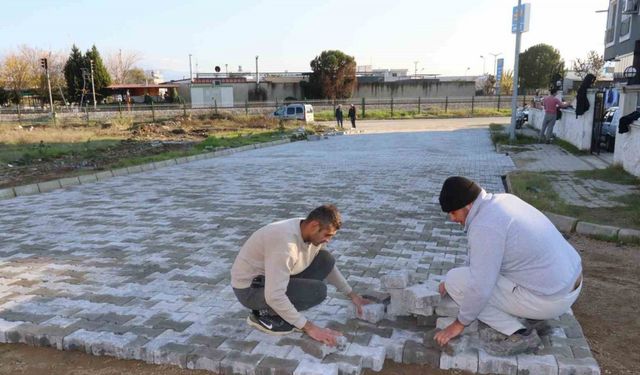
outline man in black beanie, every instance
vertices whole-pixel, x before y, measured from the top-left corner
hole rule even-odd
[[[514,195],[486,193],[478,184],[464,177],[454,176],[446,179],[442,187],[439,199],[442,210],[448,214],[450,220],[464,226],[468,237],[468,266],[451,269],[440,286],[442,296],[449,295],[459,307],[457,319],[450,325],[435,335],[434,339],[441,345],[446,345],[449,340],[461,334],[465,327],[478,319],[504,335],[504,340],[486,343],[484,349],[491,355],[511,355],[534,349],[541,343],[535,330],[528,329],[521,323],[520,318],[543,320],[555,318],[567,312],[578,297],[582,286],[582,269],[580,257],[576,251],[564,238],[544,214]]]

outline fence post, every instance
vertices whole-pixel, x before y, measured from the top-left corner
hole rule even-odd
[[[363,97],[361,102],[362,112],[362,118],[365,118],[365,98]]]
[[[155,112],[154,103],[152,99],[151,103],[152,117],[152,119],[155,124],[156,121]]]
[[[418,97],[418,114],[422,113],[421,112],[421,99],[422,98]]]
[[[448,96],[446,96],[445,99],[445,113],[447,113],[448,109]]]
[[[475,96],[476,95],[472,96],[471,109],[471,113],[473,116],[474,110],[475,100]]]
[[[20,104],[17,104],[17,108],[18,116],[19,124],[22,124],[22,121],[20,108]]]
[[[391,110],[391,117],[393,117],[394,113],[394,100],[392,96],[391,98],[390,108]]]
[[[499,112],[500,108],[501,100],[501,96],[499,95],[498,96],[497,109]]]
[[[118,110],[120,117],[122,114],[122,107],[120,102],[118,102]]]
[[[218,100],[214,99],[214,106],[215,114],[218,115],[218,112],[217,101]]]
[[[183,104],[183,115],[186,119],[187,116],[186,109],[186,102],[181,103]]]
[[[245,100],[245,115],[248,116],[248,100]]]
[[[89,107],[85,106],[85,112],[87,125],[89,125],[89,115],[88,108]]]

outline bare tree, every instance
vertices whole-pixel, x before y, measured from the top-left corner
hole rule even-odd
[[[602,70],[604,66],[604,58],[597,51],[592,50],[588,52],[586,59],[581,59],[577,58],[573,63],[572,68],[576,74],[583,80],[586,76],[586,75],[590,73],[594,75],[598,80],[602,75]]]
[[[118,52],[108,55],[106,61],[107,69],[112,79],[112,83],[119,84],[129,83],[130,75],[131,70],[135,67],[135,65],[140,59],[140,55],[136,52],[119,50]]]

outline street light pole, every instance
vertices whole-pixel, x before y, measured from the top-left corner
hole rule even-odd
[[[510,133],[509,137],[510,141],[515,141],[516,137],[515,128],[517,105],[518,87],[519,64],[519,60],[521,37],[522,29],[521,31],[520,25],[521,19],[519,18],[524,16],[522,9],[522,1],[518,0],[517,11],[516,43],[515,50],[514,66],[513,81],[513,92],[511,106],[511,116]]]
[[[190,82],[194,81],[193,80],[192,67],[192,54],[189,54],[189,64],[190,78]]]
[[[493,72],[496,77],[497,77],[497,57],[503,53],[488,53],[494,57],[494,65]]]
[[[486,59],[483,55],[479,55],[481,56],[479,57],[483,59],[483,66],[482,75],[485,75],[486,73]]]
[[[259,77],[258,62],[259,56],[257,56],[255,57],[256,65],[256,84],[258,87],[259,83]]]

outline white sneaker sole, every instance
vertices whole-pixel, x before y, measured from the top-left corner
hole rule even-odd
[[[278,332],[270,330],[257,323],[252,320],[251,320],[249,316],[246,317],[247,324],[261,331],[262,332],[273,335],[281,336],[286,335],[292,333],[297,329],[294,328],[293,330],[284,332]]]

